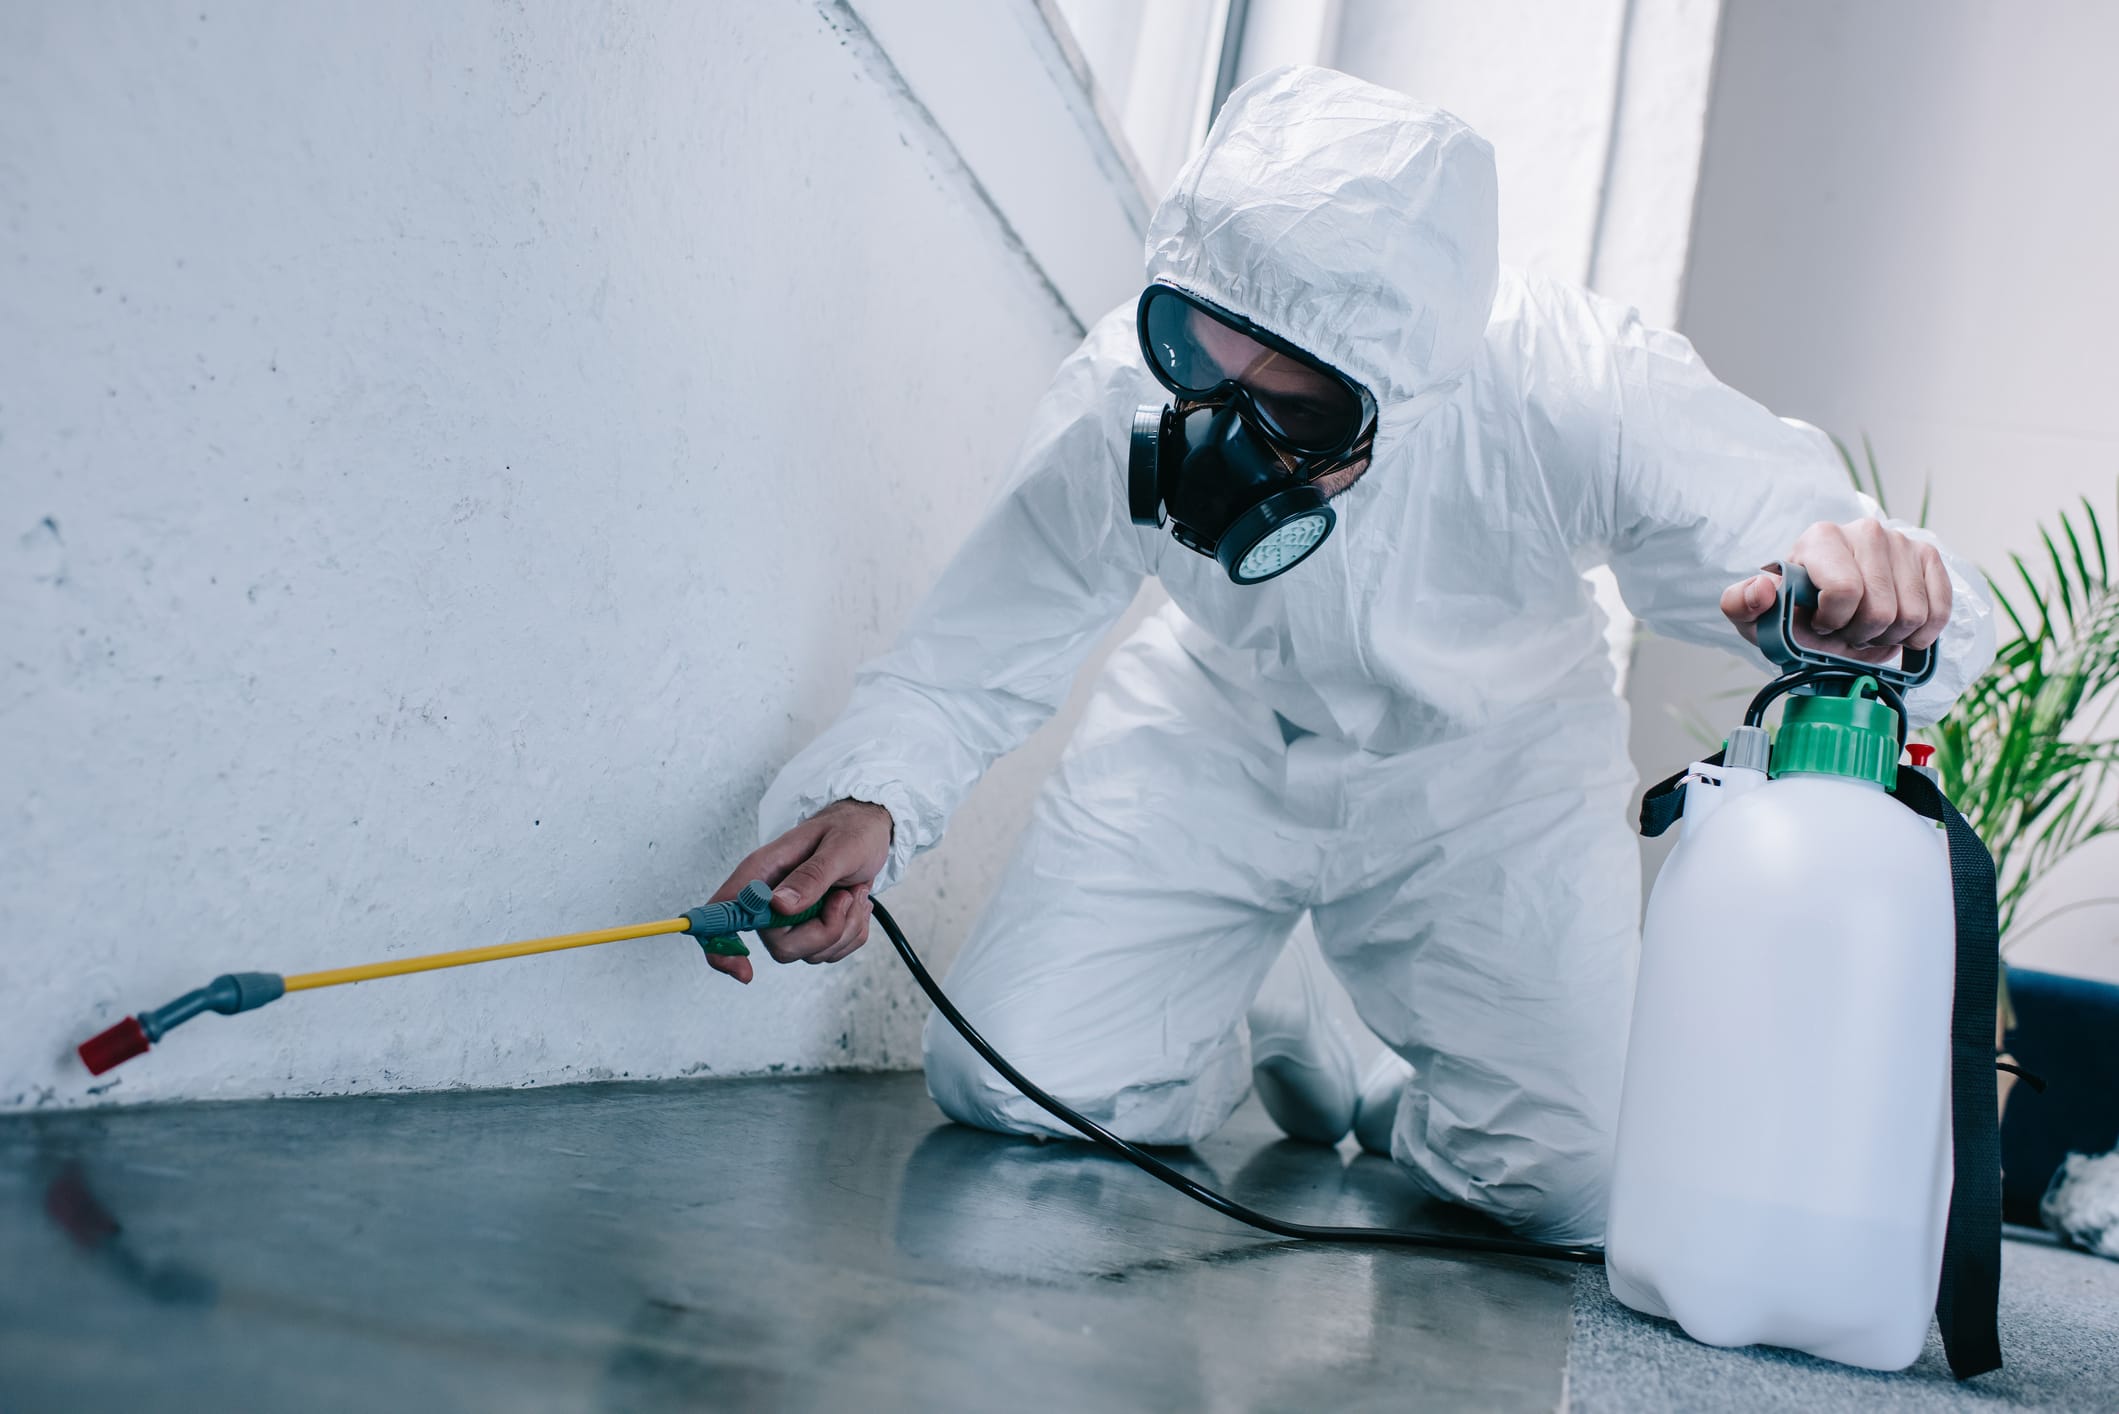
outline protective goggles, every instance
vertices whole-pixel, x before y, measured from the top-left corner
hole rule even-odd
[[[1152,372],[1163,386],[1183,400],[1201,404],[1233,400],[1266,437],[1285,450],[1306,457],[1335,457],[1348,451],[1376,419],[1374,398],[1360,384],[1250,321],[1172,286],[1154,283],[1142,293],[1137,312],[1139,339]]]

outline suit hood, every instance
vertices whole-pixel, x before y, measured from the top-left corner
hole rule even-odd
[[[1252,320],[1366,385],[1377,399],[1382,420],[1402,426],[1454,389],[1472,363],[1494,303],[1499,271],[1497,189],[1491,145],[1446,111],[1329,69],[1290,65],[1257,77],[1232,93],[1201,149],[1185,166],[1152,217],[1145,250],[1147,279],[1170,283]]]

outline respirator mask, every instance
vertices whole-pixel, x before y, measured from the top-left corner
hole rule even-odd
[[[1170,285],[1154,284],[1140,298],[1137,317],[1139,339],[1151,372],[1176,400],[1162,407],[1142,405],[1135,415],[1129,458],[1129,510],[1135,525],[1168,526],[1177,542],[1217,561],[1236,584],[1255,584],[1286,572],[1314,552],[1329,535],[1337,517],[1315,480],[1366,458],[1375,433],[1376,407],[1370,392],[1351,379],[1247,320]]]

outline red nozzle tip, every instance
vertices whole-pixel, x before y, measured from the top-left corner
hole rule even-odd
[[[1931,744],[1914,742],[1907,745],[1906,750],[1912,765],[1916,767],[1928,767],[1935,750]]]
[[[145,1030],[136,1017],[127,1016],[122,1021],[80,1045],[76,1051],[91,1074],[101,1075],[130,1059],[147,1052],[151,1043]]]

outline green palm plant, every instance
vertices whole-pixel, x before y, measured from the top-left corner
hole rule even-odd
[[[2010,555],[2015,584],[2009,589],[1989,575],[1995,602],[2006,621],[1994,664],[1964,692],[1951,712],[1929,732],[1943,788],[1986,842],[1995,858],[2000,886],[2000,929],[2006,945],[2045,919],[2019,927],[2018,915],[2028,893],[2060,860],[2097,837],[2119,831],[2119,807],[2109,789],[2119,757],[2119,737],[2106,732],[2119,687],[2119,592],[2104,529],[2094,506],[2084,497],[2078,509],[2059,513],[2057,532],[2040,527],[2044,559],[2035,569],[2021,555]],[[2085,900],[2072,907],[2119,900]]]

